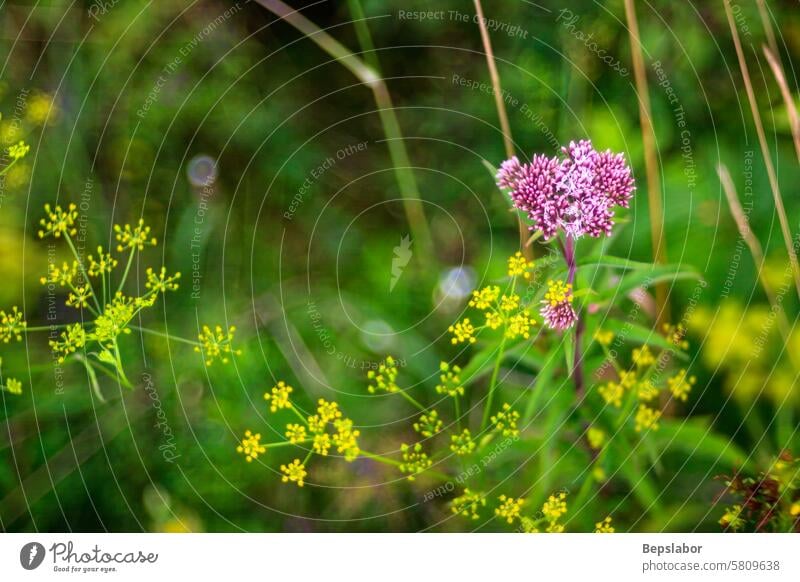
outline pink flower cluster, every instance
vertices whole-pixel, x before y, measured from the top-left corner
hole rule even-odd
[[[565,156],[561,158],[535,154],[530,163],[522,164],[516,156],[502,163],[496,177],[498,186],[508,190],[516,208],[526,212],[537,228],[542,230],[545,240],[554,237],[560,229],[573,238],[578,238],[584,235],[598,237],[603,234],[610,234],[613,226],[613,206],[627,207],[635,189],[631,170],[622,154],[614,154],[609,150],[597,152],[589,140],[581,140],[561,149]]]

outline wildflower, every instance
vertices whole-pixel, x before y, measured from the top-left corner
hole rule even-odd
[[[546,325],[552,329],[562,331],[571,328],[577,320],[577,315],[572,305],[573,300],[572,285],[561,281],[554,281],[550,280],[548,283],[548,289],[542,302],[543,306],[540,312],[545,321]]]
[[[242,351],[233,349],[232,344],[236,328],[235,326],[230,326],[226,332],[221,326],[217,325],[213,331],[205,324],[198,338],[202,346],[195,346],[195,352],[202,353],[206,360],[206,365],[211,366],[216,359],[220,359],[223,364],[227,364],[229,361],[228,355],[239,355]]]
[[[171,276],[167,276],[165,267],[162,267],[158,273],[154,272],[152,268],[148,268],[146,272],[147,280],[145,287],[157,293],[166,293],[166,291],[173,291],[177,290],[179,286],[177,282],[182,275],[178,272]]]
[[[464,389],[459,376],[461,369],[459,366],[451,366],[445,362],[440,362],[440,384],[436,386],[436,392],[454,398],[464,395]]]
[[[605,441],[606,437],[606,433],[601,429],[594,427],[590,427],[587,432],[587,439],[589,444],[591,448],[596,450],[601,448]]]
[[[281,380],[277,384],[276,386],[272,387],[271,392],[267,392],[263,394],[264,399],[271,402],[270,407],[270,411],[274,413],[281,409],[287,408],[291,407],[290,396],[294,389]]]
[[[63,235],[74,235],[78,232],[74,225],[78,215],[75,204],[69,204],[66,211],[60,206],[51,207],[50,204],[45,204],[44,209],[45,209],[46,217],[40,220],[40,224],[43,228],[38,231],[39,238],[44,238],[52,234],[56,239]]]
[[[793,518],[794,517],[800,516],[800,503],[793,503],[790,508],[790,514]]]
[[[321,432],[314,435],[312,443],[312,447],[314,452],[318,454],[326,457],[331,446],[331,439],[329,433]]]
[[[301,443],[305,441],[307,437],[306,432],[306,428],[300,424],[294,423],[286,425],[286,432],[285,434],[290,443],[295,444]]]
[[[79,349],[83,348],[86,342],[86,333],[84,329],[81,325],[76,323],[68,326],[60,335],[60,340],[50,340],[49,344],[53,352],[57,357],[58,363],[63,363],[70,354],[74,353]]]
[[[540,533],[537,523],[534,519],[524,516],[520,518],[521,529],[523,533]]]
[[[451,509],[454,514],[463,516],[475,520],[480,518],[479,509],[486,506],[486,499],[482,493],[474,492],[465,487],[463,494],[453,499],[451,503]]]
[[[436,410],[432,410],[428,413],[425,413],[420,416],[419,421],[413,424],[414,430],[421,434],[424,437],[431,437],[441,431],[444,422],[440,419]]]
[[[530,318],[528,310],[523,310],[508,319],[507,327],[504,334],[507,339],[516,339],[519,335],[526,339],[530,338],[530,328],[536,323],[534,319]]]
[[[514,294],[507,295],[503,294],[500,300],[500,307],[501,311],[508,312],[512,312],[518,309],[520,302],[520,298],[518,294]]]
[[[503,316],[501,313],[494,311],[488,311],[484,313],[486,318],[485,322],[486,326],[493,330],[495,330],[502,326],[504,322]]]
[[[237,453],[244,454],[247,462],[252,462],[252,460],[258,458],[259,455],[265,453],[266,447],[260,443],[261,435],[258,433],[253,434],[250,430],[246,430],[244,438],[241,440],[241,444],[237,446]]]
[[[380,390],[389,393],[399,392],[399,388],[396,383],[396,379],[398,374],[398,370],[396,362],[390,355],[383,362],[379,364],[377,372],[374,370],[369,370],[367,374],[367,378],[375,383],[368,385],[368,392],[373,394]]]
[[[681,369],[676,375],[666,381],[670,391],[677,400],[687,401],[689,393],[696,382],[696,378],[693,376],[687,378],[687,372],[685,369]]]
[[[614,338],[614,334],[612,331],[602,330],[598,329],[594,334],[594,338],[600,345],[608,347],[612,342]]]
[[[635,430],[638,432],[649,429],[653,430],[657,430],[659,426],[658,423],[662,413],[643,404],[640,404],[635,417]]]
[[[342,413],[338,408],[338,403],[334,402],[329,402],[321,398],[318,401],[317,413],[322,423],[327,423],[341,417]]]
[[[478,340],[473,336],[476,330],[471,323],[469,318],[466,318],[447,329],[447,330],[455,336],[450,340],[453,345],[465,342],[474,343]]]
[[[640,370],[645,369],[652,365],[656,360],[654,356],[647,345],[644,345],[640,348],[634,349],[632,353],[632,359],[635,366]]]
[[[604,483],[607,476],[605,470],[601,466],[597,465],[592,469],[592,477],[599,483]]]
[[[24,141],[19,141],[18,143],[11,146],[7,148],[8,154],[12,161],[16,161],[24,157],[29,152],[30,148]]]
[[[26,109],[26,120],[33,125],[38,126],[47,123],[52,123],[57,119],[59,111],[55,105],[53,99],[49,94],[38,92],[29,97]]]
[[[280,468],[281,472],[285,474],[282,477],[282,482],[286,483],[289,482],[295,482],[300,487],[304,487],[304,479],[307,474],[305,466],[299,459],[296,459],[288,465],[281,465]]]
[[[74,307],[78,309],[87,307],[88,301],[92,296],[92,292],[88,286],[81,286],[76,288],[74,293],[69,293],[68,297],[66,301],[66,305]]]
[[[526,259],[521,252],[517,251],[513,256],[508,259],[508,276],[511,277],[522,276],[526,279],[530,279],[530,271],[533,267],[534,263]]]
[[[684,350],[688,349],[689,345],[688,341],[685,340],[686,330],[685,326],[680,323],[676,325],[670,324],[664,324],[662,327],[665,336],[668,342],[679,349]]]
[[[525,498],[514,498],[503,495],[499,496],[500,505],[495,510],[495,516],[505,519],[508,524],[512,524],[515,520],[520,518],[521,509],[525,501]]]
[[[500,288],[497,286],[488,286],[478,290],[474,290],[472,293],[472,298],[468,304],[470,307],[474,307],[480,310],[490,309],[497,300],[500,294]]]
[[[77,261],[73,261],[71,265],[64,261],[62,268],[53,263],[48,263],[48,272],[46,277],[39,278],[42,285],[51,284],[57,284],[63,286],[68,286],[72,284],[78,272],[78,265]]]
[[[337,432],[332,437],[333,443],[336,447],[338,452],[343,454],[346,461],[350,462],[356,459],[360,452],[357,439],[360,435],[360,430],[353,430],[353,423],[351,419],[341,418],[335,420],[333,424]]]
[[[741,516],[743,508],[742,506],[737,504],[731,507],[726,508],[725,512],[718,522],[722,527],[736,531],[740,529],[744,526],[744,521]]]
[[[144,225],[144,220],[140,219],[135,227],[131,227],[129,223],[122,227],[119,225],[114,225],[115,238],[118,242],[117,251],[122,252],[126,249],[137,250],[142,251],[146,245],[155,246],[157,242],[156,238],[150,236],[150,227]]]
[[[567,513],[566,493],[560,491],[560,493],[550,495],[547,501],[543,505],[541,510],[543,515],[548,522],[553,523],[557,522],[563,514]]]
[[[617,382],[611,381],[599,387],[598,391],[600,395],[606,403],[615,406],[616,408],[620,408],[622,403],[622,398],[624,394],[624,387]]]
[[[650,379],[645,379],[638,383],[637,387],[637,395],[640,401],[647,402],[652,400],[657,397],[659,393],[659,389],[654,385]]]
[[[134,300],[118,292],[110,303],[106,304],[102,314],[95,320],[94,339],[101,343],[113,342],[121,333],[129,334],[131,332],[128,326],[130,320],[134,317],[136,309]]]
[[[504,403],[502,406],[500,411],[490,419],[496,430],[501,432],[504,437],[516,437],[520,434],[517,426],[520,416],[518,412],[513,410],[508,403]]]
[[[423,472],[432,465],[432,461],[422,449],[421,443],[416,443],[413,447],[406,444],[401,444],[401,450],[403,462],[399,466],[400,471],[408,474],[408,481],[414,481],[415,475]]]
[[[627,207],[635,189],[631,171],[622,154],[614,154],[609,151],[597,152],[590,141],[583,140],[563,148],[564,159],[535,154],[529,164],[523,164],[514,156],[501,165],[496,177],[499,187],[508,190],[515,207],[525,212],[547,239],[553,238],[560,229],[573,238],[588,235],[594,237],[610,233],[613,226],[613,206]]]
[[[457,455],[461,456],[469,454],[476,448],[476,444],[472,438],[470,431],[465,428],[460,435],[451,435],[451,441],[450,450]]]
[[[117,266],[118,262],[110,253],[104,253],[102,247],[98,246],[97,248],[98,258],[96,259],[90,254],[87,259],[88,265],[88,275],[91,277],[96,277],[112,271]]]
[[[7,381],[5,386],[0,386],[0,388],[3,388],[13,395],[18,395],[22,394],[22,385],[21,381],[10,377]]]
[[[25,331],[27,324],[18,308],[13,306],[10,314],[0,309],[0,340],[8,344],[13,338],[20,342],[22,339],[22,335]]]
[[[613,533],[616,531],[612,525],[612,518],[608,515],[604,520],[595,524],[595,533]]]

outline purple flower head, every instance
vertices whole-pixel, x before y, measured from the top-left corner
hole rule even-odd
[[[577,320],[577,314],[572,306],[573,296],[572,285],[561,281],[551,281],[548,281],[548,289],[542,301],[543,306],[540,311],[545,323],[549,328],[560,331],[566,330],[572,327]]]
[[[631,172],[622,154],[614,154],[608,150],[602,153],[595,150],[590,140],[581,140],[562,148],[564,158],[535,155],[529,164],[522,164],[515,156],[503,163],[496,177],[499,186],[508,190],[516,208],[526,212],[537,228],[542,230],[545,239],[551,239],[561,230],[574,239],[584,235],[595,237],[610,233],[613,226],[613,205],[628,207],[635,187]]]

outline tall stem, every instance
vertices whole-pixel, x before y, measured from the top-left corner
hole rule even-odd
[[[583,319],[579,310],[576,310],[577,318],[575,326],[575,335],[574,354],[572,368],[572,377],[575,384],[576,396],[578,400],[582,399],[585,391],[582,364],[582,352],[581,345],[585,324]],[[565,245],[563,249],[568,268],[568,279],[567,283],[572,286],[574,292],[574,285],[576,273],[576,242],[571,236],[567,236]]]
[[[506,342],[506,338],[504,337],[498,349],[498,354],[492,374],[489,387],[486,406],[485,408],[481,425],[481,432],[485,429],[488,423],[490,417],[492,406],[493,397],[496,390],[497,380],[499,375],[499,371],[505,352]]]

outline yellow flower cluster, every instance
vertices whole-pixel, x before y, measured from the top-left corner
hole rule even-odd
[[[440,384],[436,386],[436,393],[455,398],[464,395],[464,387],[461,382],[460,376],[461,368],[458,366],[451,366],[445,362],[440,362]]]
[[[448,331],[455,336],[451,339],[451,343],[454,345],[467,342],[472,344],[476,343],[477,339],[475,336],[476,329],[472,324],[469,318],[466,318],[461,321],[449,326]]]
[[[454,453],[459,456],[467,455],[474,451],[477,446],[472,437],[469,429],[465,428],[460,434],[451,435],[451,439],[450,450]]]
[[[118,261],[112,257],[112,255],[103,251],[102,247],[98,246],[97,249],[98,257],[96,258],[91,254],[87,257],[88,267],[88,275],[91,277],[97,277],[112,272],[114,268],[118,265]]]
[[[75,204],[69,204],[65,211],[59,204],[52,208],[50,204],[45,204],[44,209],[47,216],[39,221],[42,228],[39,230],[38,235],[41,239],[51,235],[58,239],[63,235],[67,235],[71,236],[77,234],[77,229],[73,227],[78,216],[77,208]]]
[[[542,505],[541,511],[545,521],[547,522],[547,527],[546,531],[549,533],[562,533],[564,530],[564,525],[559,523],[560,518],[567,512],[566,492],[560,492],[549,496],[548,500]]]
[[[306,427],[300,424],[295,423],[293,424],[287,424],[286,429],[285,435],[288,440],[293,444],[297,444],[305,442],[307,438]]]
[[[633,362],[637,369],[642,370],[646,369],[657,361],[647,345],[644,345],[640,348],[633,349],[632,356]]]
[[[167,291],[176,291],[179,287],[177,282],[181,276],[181,272],[176,272],[173,276],[168,276],[165,267],[162,267],[158,273],[154,272],[152,268],[148,268],[146,271],[147,280],[145,287],[155,292],[165,293]]]
[[[518,423],[520,415],[517,411],[513,410],[508,403],[504,403],[502,406],[500,411],[495,415],[491,416],[491,422],[494,426],[495,430],[501,432],[504,437],[517,437],[519,434]]]
[[[595,529],[594,533],[613,533],[616,531],[612,525],[612,518],[608,515],[604,520],[595,524]]]
[[[42,125],[46,123],[51,124],[57,120],[60,112],[53,99],[49,94],[42,92],[35,92],[28,100],[26,111],[26,120],[33,125],[38,126]]]
[[[695,376],[687,377],[687,372],[685,369],[681,369],[676,375],[666,381],[669,390],[676,399],[686,402],[689,394],[696,381]]]
[[[614,333],[610,331],[598,329],[594,335],[594,339],[601,345],[606,347],[610,346],[614,339]]]
[[[22,392],[22,382],[14,378],[8,378],[5,385],[0,385],[0,390],[4,390],[14,395],[20,395]],[[2,358],[0,358],[0,369],[2,366]]]
[[[7,148],[8,154],[12,161],[16,161],[26,156],[30,149],[30,147],[23,141],[19,141],[19,142]]]
[[[571,302],[573,301],[572,285],[559,280],[558,281],[548,280],[548,289],[544,296],[544,299],[552,308],[566,301]]]
[[[413,481],[416,475],[422,473],[432,465],[432,461],[428,455],[424,452],[420,443],[416,443],[415,445],[401,444],[402,463],[399,466],[400,471],[407,474],[408,481]]]
[[[606,438],[606,433],[602,429],[595,427],[590,427],[587,432],[587,439],[589,444],[591,448],[596,450],[601,448],[605,442]]]
[[[246,430],[244,438],[241,439],[241,444],[237,446],[237,453],[244,454],[247,462],[252,462],[252,460],[258,458],[259,455],[265,453],[266,447],[260,443],[261,435],[258,433],[253,434],[250,430]]]
[[[727,508],[718,523],[723,527],[735,531],[741,529],[744,525],[744,521],[741,516],[742,510],[743,510],[742,506],[737,504]]]
[[[622,384],[618,382],[611,381],[598,388],[598,392],[607,404],[620,408],[622,404],[622,400],[625,390]]]
[[[88,305],[88,300],[94,295],[88,286],[80,286],[75,288],[74,293],[70,292],[66,301],[66,305],[77,309],[86,308]]]
[[[429,412],[423,413],[420,417],[418,422],[413,423],[414,430],[424,437],[431,437],[440,432],[443,426],[443,422],[439,417],[437,410],[432,410]]]
[[[658,430],[658,421],[662,415],[661,411],[653,409],[644,404],[640,404],[634,419],[636,432],[641,432],[645,430]]]
[[[264,393],[263,398],[270,402],[270,410],[274,413],[281,409],[287,408],[291,407],[290,396],[294,389],[281,380],[277,384],[276,386],[272,387],[271,392]]]
[[[505,520],[509,524],[513,524],[515,520],[519,519],[522,507],[525,502],[525,498],[519,498],[507,497],[505,494],[498,497],[500,504],[494,511],[495,515],[500,518]]]
[[[235,326],[231,326],[225,331],[221,326],[217,325],[213,331],[209,326],[204,325],[201,332],[197,337],[202,346],[195,346],[195,352],[202,354],[206,361],[206,365],[211,366],[215,360],[219,359],[224,364],[228,364],[230,355],[241,355],[241,350],[234,349],[232,344],[236,328]]]
[[[670,324],[664,324],[662,329],[666,338],[669,343],[681,350],[687,350],[689,346],[689,342],[685,339],[686,333],[686,327],[680,323],[676,325]]]
[[[61,334],[59,340],[50,340],[49,345],[54,354],[57,358],[58,363],[63,363],[68,356],[85,346],[87,334],[81,324],[76,323],[68,326]]]
[[[27,324],[18,308],[13,306],[10,314],[0,309],[0,342],[9,343],[13,338],[20,342],[25,331]]]
[[[373,382],[368,387],[369,393],[373,394],[379,391],[390,393],[398,392],[399,388],[396,383],[396,379],[398,374],[398,369],[396,361],[390,355],[381,363],[380,363],[377,370],[369,370],[366,377]]]
[[[469,488],[465,488],[463,494],[453,499],[451,503],[451,509],[454,514],[476,520],[480,518],[480,509],[486,506],[486,500],[484,494],[477,492],[472,492]]]
[[[289,482],[295,482],[300,487],[304,487],[304,478],[306,477],[307,473],[305,466],[299,459],[294,459],[289,465],[283,464],[280,466],[280,470],[283,474],[282,478],[282,482],[286,483]]]
[[[158,240],[154,237],[150,237],[150,227],[145,225],[143,219],[140,219],[134,228],[129,224],[125,224],[124,226],[114,225],[115,238],[118,242],[117,251],[122,252],[126,249],[137,250],[142,251],[145,246],[156,246]]]
[[[514,277],[521,276],[525,279],[530,279],[531,275],[530,271],[534,268],[534,263],[526,259],[521,252],[517,251],[513,256],[508,259],[508,277]]]
[[[73,261],[72,264],[64,262],[62,267],[58,267],[55,263],[48,263],[48,271],[47,276],[40,278],[41,285],[54,284],[62,286],[71,286],[74,280],[77,275],[79,266],[77,261]]]

